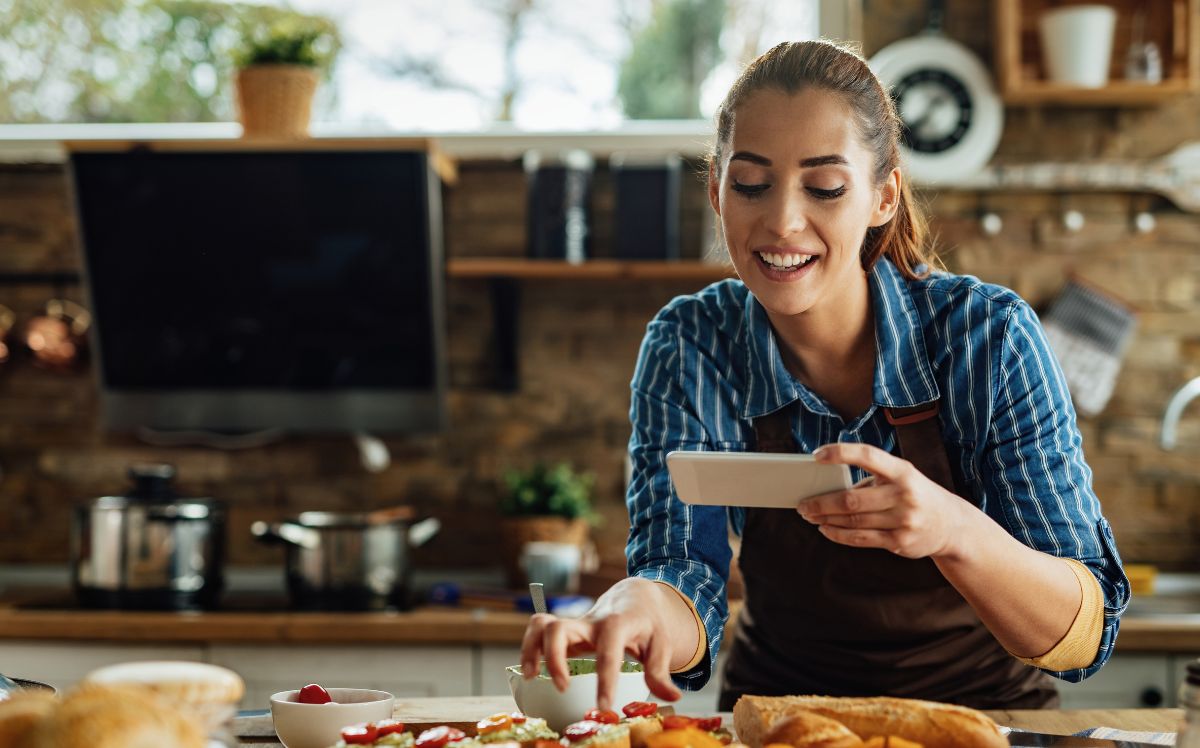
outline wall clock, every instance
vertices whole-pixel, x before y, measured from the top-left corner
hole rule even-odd
[[[921,183],[947,183],[970,177],[988,163],[995,151],[1003,128],[1003,107],[986,68],[972,52],[933,29],[919,35],[896,42],[879,51],[869,62],[884,86],[890,89],[902,122],[902,155],[910,178]]]

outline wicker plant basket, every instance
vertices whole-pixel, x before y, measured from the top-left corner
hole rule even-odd
[[[507,582],[510,587],[516,589],[525,587],[527,583],[525,575],[519,564],[521,553],[527,542],[544,541],[570,543],[583,548],[588,541],[589,525],[585,519],[573,519],[557,516],[516,516],[501,518],[501,546]]]
[[[319,81],[319,72],[310,66],[281,64],[250,65],[238,71],[236,81],[238,107],[245,137],[307,138],[313,97]]]

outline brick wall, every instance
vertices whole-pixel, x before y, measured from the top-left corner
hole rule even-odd
[[[444,518],[453,531],[486,530],[495,520],[495,479],[505,465],[564,458],[595,472],[604,525],[598,532],[604,557],[619,560],[627,526],[622,503],[622,458],[627,435],[628,383],[645,323],[669,297],[696,289],[692,283],[525,282],[520,289],[520,390],[511,394],[492,389],[491,312],[486,281],[454,280],[449,285],[450,429],[437,437],[389,440],[395,464],[381,475],[367,475],[348,439],[296,438],[271,446],[236,453],[194,448],[159,449],[97,429],[97,403],[91,372],[60,374],[42,371],[20,357],[0,370],[0,562],[65,561],[71,503],[122,488],[128,462],[147,459],[175,462],[183,489],[229,501],[232,562],[277,563],[279,551],[250,542],[248,523],[310,509],[371,508],[408,500]],[[953,269],[1012,287],[1038,307],[1049,301],[1073,272],[1134,302],[1141,310],[1138,331],[1111,403],[1101,416],[1080,422],[1097,487],[1126,560],[1155,562],[1175,569],[1200,569],[1200,404],[1183,419],[1178,450],[1167,454],[1155,446],[1159,419],[1170,392],[1200,370],[1200,216],[1182,212],[1163,199],[1141,194],[926,193],[945,258]],[[1150,157],[1200,136],[1200,103],[1190,98],[1145,110],[1081,109],[1010,109],[998,159],[1015,162],[1048,158]],[[74,228],[60,166],[7,166],[0,169],[0,272],[76,270]],[[445,192],[447,250],[450,255],[520,256],[524,245],[524,179],[516,162],[463,163],[460,184]],[[924,4],[916,0],[870,1],[866,51],[920,30]],[[990,61],[988,4],[950,0],[946,30]],[[486,542],[461,543],[447,536],[422,552],[419,563],[491,565],[496,549]],[[698,256],[705,244],[703,187],[686,177],[682,228],[685,256]],[[3,286],[0,299],[26,320],[51,295],[79,298],[78,287]],[[607,254],[612,197],[602,168],[594,194],[595,254]],[[1005,227],[997,237],[984,237],[977,224],[983,209],[1001,214]],[[1073,235],[1060,228],[1059,217],[1067,206],[1085,213],[1086,227]],[[1129,226],[1132,213],[1147,208],[1159,224],[1151,234],[1138,234]]]

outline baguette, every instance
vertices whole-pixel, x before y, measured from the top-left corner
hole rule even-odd
[[[755,748],[760,748],[771,729],[781,718],[802,712],[832,719],[844,725],[862,741],[878,736],[895,736],[921,744],[925,748],[1005,748],[1007,742],[994,722],[983,713],[965,707],[936,702],[886,697],[863,698],[816,696],[742,696],[734,706],[734,726],[739,739]],[[793,728],[789,735],[794,746],[805,746],[804,735]]]
[[[778,719],[773,723],[763,739],[764,745],[779,744],[791,746],[802,745],[808,748],[863,748],[863,742],[860,737],[843,724],[832,718],[807,711],[797,711]]]

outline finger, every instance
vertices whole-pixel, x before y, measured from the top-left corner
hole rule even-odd
[[[852,443],[835,443],[822,446],[813,453],[817,462],[835,464],[846,464],[859,467],[874,475],[890,480],[897,480],[904,476],[912,468],[911,463],[872,445]]]
[[[907,515],[899,510],[893,509],[887,511],[830,515],[808,520],[822,528],[832,528],[846,530],[880,530],[893,531],[905,527]]]
[[[614,616],[606,619],[599,627],[599,631],[596,637],[596,669],[598,677],[597,708],[602,710],[609,709],[624,657],[625,645],[625,633],[619,619]]]
[[[543,631],[547,622],[555,618],[547,614],[535,614],[530,620],[523,637],[520,662],[523,678],[528,679],[535,677],[538,673],[538,667],[543,639]]]
[[[890,486],[870,486],[827,493],[805,499],[798,505],[797,510],[805,519],[812,521],[829,516],[884,511],[896,505],[895,489]]]
[[[543,638],[543,647],[548,672],[552,679],[557,689],[561,692],[565,691],[569,682],[569,671],[566,660],[566,653],[570,629],[583,625],[578,621],[566,621],[562,619],[557,619],[547,624],[545,628]],[[585,637],[573,637],[574,642]]]
[[[643,661],[646,683],[650,690],[656,697],[669,701],[674,701],[680,698],[682,693],[674,684],[670,676],[669,660],[670,656],[670,643],[663,637],[652,635],[648,644]]]
[[[870,548],[880,548],[899,554],[899,545],[892,531],[871,529],[847,529],[823,525],[818,527],[819,531],[832,541],[848,546]]]

